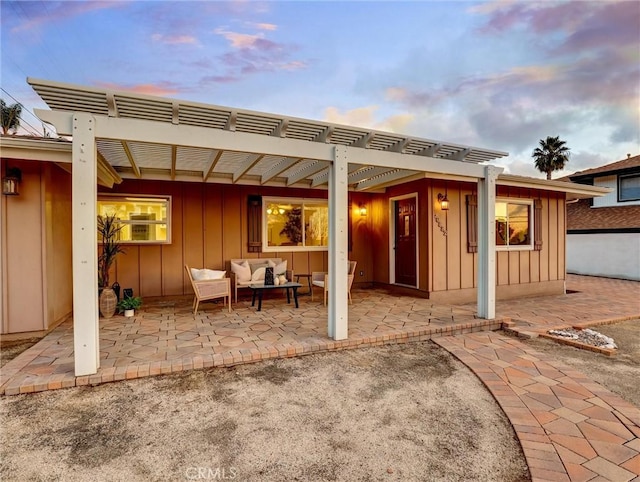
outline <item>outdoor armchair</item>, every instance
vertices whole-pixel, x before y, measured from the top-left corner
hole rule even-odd
[[[319,287],[323,289],[324,297],[324,305],[326,306],[327,302],[328,284],[328,273],[324,272],[312,272],[311,283],[312,287],[311,292],[312,301],[313,301],[314,291],[314,287]],[[355,276],[357,261],[348,261],[348,280],[347,287],[349,303],[352,304],[351,289]]]
[[[214,279],[194,280],[191,270],[187,264],[185,267],[195,294],[193,303],[194,315],[197,313],[198,307],[200,302],[223,297],[224,305],[228,305],[229,312],[231,312],[231,282],[230,278],[224,277],[220,279]]]

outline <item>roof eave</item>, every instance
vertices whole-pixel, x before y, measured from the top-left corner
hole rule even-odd
[[[613,191],[612,189],[573,183],[569,182],[525,177],[506,174],[501,174],[498,178],[497,183],[498,185],[539,189],[555,192],[563,192],[567,194],[567,199],[585,199],[603,196]]]

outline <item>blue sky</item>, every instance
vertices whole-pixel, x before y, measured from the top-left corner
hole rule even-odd
[[[71,83],[117,89],[355,125],[510,152],[509,158],[499,162],[509,173],[545,177],[534,169],[530,154],[542,137],[560,135],[573,151],[565,174],[640,154],[640,2],[597,1],[383,2],[353,2],[170,1],[105,2],[5,1],[0,2],[1,28],[1,95],[9,104],[19,100],[28,110],[45,106],[25,81],[27,76]],[[25,121],[37,128],[37,120],[25,113]]]

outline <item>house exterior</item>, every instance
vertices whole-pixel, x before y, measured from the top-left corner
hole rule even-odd
[[[573,182],[592,186],[609,188],[610,192],[603,197],[592,199],[583,199],[567,205],[567,271],[571,273],[635,280],[640,280],[640,155],[630,156],[625,159],[595,168],[575,173],[566,177]]]
[[[347,339],[348,320],[345,261],[358,260],[355,286],[380,286],[445,303],[478,302],[478,316],[493,319],[496,299],[565,292],[565,202],[605,194],[604,188],[502,174],[501,169],[486,163],[507,153],[303,119],[28,79],[52,110],[36,111],[42,119],[55,125],[59,135],[73,136],[73,142],[2,137],[2,169],[18,167],[22,171],[21,196],[2,196],[1,250],[3,333],[48,330],[73,313],[76,375],[94,373],[98,362],[97,263],[96,216],[109,209],[121,212],[127,255],[119,256],[111,278],[143,297],[183,295],[192,293],[183,265],[227,270],[229,259],[276,256],[287,260],[293,272],[327,271],[337,273],[329,287],[328,337]],[[38,237],[25,244],[23,238],[33,231]]]

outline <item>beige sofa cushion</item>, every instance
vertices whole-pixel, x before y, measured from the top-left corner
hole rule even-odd
[[[237,281],[240,282],[251,281],[252,274],[249,263],[245,260],[231,260],[231,268],[232,272],[236,275]]]

